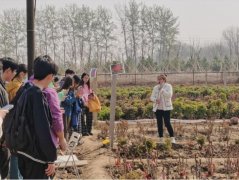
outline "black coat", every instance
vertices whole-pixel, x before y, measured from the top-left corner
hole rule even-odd
[[[25,156],[32,156],[30,157],[33,161],[35,159],[48,163],[54,162],[56,160],[57,156],[56,148],[52,140],[51,134],[52,118],[48,103],[42,91],[37,87],[33,85],[33,86],[28,89],[23,93],[18,102],[21,102],[21,98],[27,98],[25,116],[26,117],[32,141],[33,142],[28,142],[29,146],[22,150],[21,151],[26,154],[28,155]],[[21,108],[18,103],[16,108]]]
[[[0,174],[2,179],[5,179],[7,177],[9,168],[9,150],[7,148],[3,147],[2,146],[3,140],[4,142],[4,137],[1,137],[0,142]],[[2,80],[0,75],[0,108],[8,104],[9,104],[8,95],[6,91],[4,82]],[[0,128],[2,128],[1,126]]]

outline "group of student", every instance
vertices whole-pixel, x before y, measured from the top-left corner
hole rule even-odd
[[[93,91],[90,86],[89,76],[87,73],[83,73],[80,78],[77,74],[76,76],[74,70],[67,69],[65,72],[65,76],[60,82],[57,76],[54,80],[54,87],[57,91],[61,106],[62,107],[64,108],[66,122],[65,123],[66,128],[67,132],[70,132],[75,131],[80,133],[84,136],[93,135],[92,130],[92,123],[93,117],[92,113],[89,109],[89,98],[91,98],[91,95],[94,95]]]
[[[45,179],[52,178],[55,173],[55,166],[54,162],[57,158],[57,150],[58,146],[64,152],[67,148],[67,144],[65,136],[64,129],[68,131],[76,131],[85,135],[92,135],[92,112],[90,112],[88,103],[89,99],[94,98],[94,94],[90,86],[89,75],[85,72],[80,77],[75,75],[74,71],[69,69],[65,71],[65,77],[61,80],[56,76],[58,72],[58,65],[47,55],[37,57],[34,61],[33,76],[26,81],[27,71],[26,65],[22,64],[18,64],[11,58],[0,58],[0,108],[0,134],[1,138],[0,145],[0,171],[1,179],[9,178],[12,179]],[[10,111],[1,108],[11,103],[15,106]],[[8,124],[12,121],[12,127]],[[65,117],[63,121],[63,113]],[[11,136],[9,138],[9,131]],[[12,141],[10,144],[10,138]]]

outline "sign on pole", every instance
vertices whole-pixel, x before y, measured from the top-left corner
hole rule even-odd
[[[110,70],[112,75],[111,88],[111,92],[110,109],[110,131],[109,129],[110,137],[110,143],[111,149],[113,148],[114,138],[115,120],[115,116],[116,98],[116,87],[117,75],[123,73],[124,73],[124,65],[120,63],[115,63],[110,66]]]
[[[97,76],[97,68],[91,68],[90,73],[90,78],[96,78]]]
[[[115,63],[117,64],[113,64],[110,66],[110,70],[112,75],[115,74],[120,74],[125,73],[124,68],[124,64],[120,63]]]

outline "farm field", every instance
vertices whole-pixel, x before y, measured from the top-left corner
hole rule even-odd
[[[75,152],[79,159],[88,160],[88,164],[80,168],[81,172],[81,177],[85,179],[197,179],[239,179],[239,130],[238,119],[234,120],[217,120],[216,122],[210,121],[190,121],[190,123],[177,121],[173,122],[177,144],[171,144],[166,133],[165,142],[160,143],[157,135],[156,120],[126,121],[121,121],[117,122],[115,132],[115,142],[112,152],[108,144],[103,145],[103,141],[108,135],[109,127],[107,122],[98,122],[94,130],[94,136],[83,137],[84,143],[76,148],[78,149]],[[76,178],[72,170],[68,169],[63,176],[65,178]]]
[[[174,111],[172,111],[172,124],[175,132],[176,144],[171,143],[166,130],[164,128],[165,136],[164,142],[159,142],[156,121],[153,115],[149,98],[152,88],[150,87],[125,87],[117,89],[117,99],[116,116],[115,139],[113,149],[110,148],[108,139],[109,135],[109,113],[110,89],[104,88],[98,89],[97,93],[101,100],[103,108],[98,117],[104,121],[96,121],[94,127],[93,136],[82,137],[83,144],[77,147],[75,153],[79,159],[89,161],[86,166],[80,167],[81,173],[81,178],[86,179],[239,179],[239,139],[238,108],[239,88],[235,85],[225,87],[213,85],[214,86],[174,86]],[[71,169],[67,169],[63,174],[61,178],[77,178]]]
[[[221,86],[217,85],[199,86],[176,85],[172,87],[174,92],[173,97],[173,103],[174,109],[171,114],[172,118],[179,119],[221,119],[225,118],[227,119],[239,115],[239,88],[237,85]],[[128,120],[141,119],[154,118],[154,115],[152,111],[152,103],[149,98],[153,87],[145,86],[128,86],[124,87],[117,88],[116,113],[116,119],[123,119]],[[96,91],[99,97],[102,104],[102,109],[98,116],[99,120],[108,120],[110,113],[110,101],[111,93],[110,88],[100,88]]]

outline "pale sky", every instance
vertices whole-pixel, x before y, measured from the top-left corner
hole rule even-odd
[[[173,14],[179,18],[180,27],[180,32],[179,39],[183,41],[188,42],[193,39],[199,40],[203,44],[219,41],[222,36],[222,31],[229,27],[234,26],[239,26],[239,0],[135,0],[138,2],[142,2],[149,6],[156,4],[172,9]],[[114,8],[115,5],[121,4],[129,2],[129,0],[37,0],[37,8],[40,8],[50,4],[60,8],[65,6],[66,4],[70,4],[75,3],[80,5],[83,4],[87,5],[95,9],[98,5],[101,5],[112,10],[114,17],[116,14]],[[17,8],[24,9],[26,5],[26,0],[0,0],[0,11],[11,8]]]

